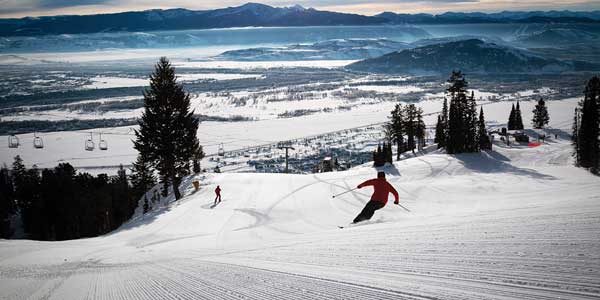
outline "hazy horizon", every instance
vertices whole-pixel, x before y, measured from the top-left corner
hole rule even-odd
[[[510,0],[431,0],[427,1],[409,0],[384,0],[376,1],[354,0],[346,1],[324,0],[285,0],[253,1],[235,0],[215,1],[211,0],[202,2],[187,0],[176,0],[172,1],[150,0],[135,1],[131,0],[120,1],[112,0],[86,0],[72,1],[50,0],[5,0],[0,2],[0,18],[15,18],[66,15],[86,15],[157,9],[164,9],[181,8],[193,10],[206,10],[239,6],[249,2],[259,3],[277,7],[283,7],[292,6],[297,4],[307,8],[345,13],[352,13],[371,16],[386,11],[398,13],[421,13],[440,14],[446,12],[476,12],[491,13],[503,11],[546,11],[555,10],[588,11],[600,10],[600,2],[596,1],[576,0],[563,0],[553,1],[539,0],[514,2]]]

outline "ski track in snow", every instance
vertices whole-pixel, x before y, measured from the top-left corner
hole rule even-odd
[[[404,160],[387,169],[389,181],[399,190],[401,201],[414,212],[408,213],[390,203],[375,214],[372,224],[338,230],[335,225],[347,224],[368,200],[371,190],[366,188],[331,199],[332,194],[341,192],[374,175],[374,169],[365,165],[348,171],[309,175],[251,174],[211,174],[199,192],[143,217],[135,218],[116,232],[97,238],[58,242],[14,241],[0,240],[0,299],[599,299],[600,293],[600,179],[572,166],[568,141],[551,141],[537,148],[506,148],[496,145],[494,152],[453,157],[435,153]],[[223,187],[223,201],[214,209],[207,208],[213,203],[216,182]]]

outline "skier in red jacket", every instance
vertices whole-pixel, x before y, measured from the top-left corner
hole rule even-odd
[[[399,204],[399,197],[398,193],[391,184],[386,181],[384,172],[378,172],[376,179],[367,180],[356,187],[359,189],[366,186],[374,186],[374,191],[369,202],[366,205],[360,213],[353,221],[353,223],[356,223],[368,220],[372,217],[375,211],[382,208],[386,205],[389,193],[393,194],[395,198],[394,204]]]
[[[219,185],[218,185],[215,190],[216,198],[215,196],[214,205],[215,206],[219,203],[221,202],[221,193],[220,195],[221,189]],[[218,202],[217,201],[218,198]]]

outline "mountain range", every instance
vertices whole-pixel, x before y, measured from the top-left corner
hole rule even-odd
[[[394,73],[413,74],[436,73],[444,74],[456,70],[472,73],[540,73],[576,71],[600,71],[600,65],[588,62],[559,60],[536,55],[527,51],[477,39],[465,40],[436,44],[394,52],[378,57],[360,61],[347,66],[348,69],[356,71],[378,73]]]
[[[422,14],[398,14],[387,12],[374,16],[322,11],[297,5],[289,7],[276,7],[255,3],[249,3],[236,7],[198,11],[183,9],[152,10],[90,15],[74,15],[35,17],[29,17],[18,19],[0,19],[0,36],[23,36],[115,32],[122,32],[197,29],[241,27],[307,26],[351,26],[397,24],[448,24],[483,23],[600,23],[600,11],[584,12],[559,11],[541,12],[506,12],[490,14],[478,13],[447,13],[438,15]]]

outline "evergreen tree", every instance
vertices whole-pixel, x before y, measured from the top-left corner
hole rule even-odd
[[[483,109],[481,106],[478,122],[478,133],[477,131],[479,145],[479,149],[484,150],[490,150],[491,148],[491,142],[488,135],[486,127]]]
[[[514,129],[517,130],[522,130],[524,129],[524,125],[522,119],[522,118],[519,101],[517,101],[515,112]]]
[[[543,127],[549,123],[549,116],[545,102],[542,97],[540,99],[532,112],[533,112],[532,124],[534,128],[538,129],[542,129]]]
[[[438,148],[442,148],[446,147],[446,144],[448,132],[448,106],[447,99],[448,98],[444,97],[443,107],[441,113],[438,117],[438,121],[436,125],[436,133],[434,142],[438,144]]]
[[[130,218],[137,205],[137,198],[132,197],[132,192],[128,185],[125,170],[121,167],[118,175],[110,180],[106,174],[101,174],[96,177],[86,173],[76,174],[75,170],[69,163],[63,163],[52,169],[45,169],[40,172],[34,165],[31,169],[26,169],[24,164],[20,157],[16,157],[11,175],[6,169],[0,169],[0,216],[5,216],[4,210],[11,212],[20,212],[27,238],[43,240],[61,240],[95,236],[106,233],[116,228]],[[0,233],[4,238],[11,229],[7,229],[6,218],[1,218],[0,223]],[[4,208],[6,204],[13,207]],[[9,199],[8,203],[3,199]]]
[[[418,108],[417,112],[416,131],[416,137],[419,142],[419,148],[424,149],[425,145],[426,125],[423,119],[423,112],[421,108]]]
[[[450,85],[447,91],[450,97],[450,104],[448,120],[448,132],[446,145],[447,153],[452,154],[465,152],[467,151],[466,142],[467,122],[465,113],[469,106],[469,102],[466,89],[468,84],[463,75],[460,71],[453,71],[449,81]]]
[[[148,199],[146,195],[144,195],[143,209],[143,213],[145,214],[149,211],[150,207],[149,208],[149,203]]]
[[[574,148],[574,152],[573,155],[575,158],[575,165],[580,166],[579,161],[580,163],[580,156],[579,137],[579,107],[576,107],[574,111],[574,115],[572,129],[571,141]]]
[[[418,117],[417,114],[418,112],[416,106],[413,104],[411,104],[406,106],[404,110],[405,120],[405,125],[404,125],[407,137],[407,150],[411,150],[413,153],[416,146],[417,125],[417,121]]]
[[[167,192],[168,186],[172,185],[176,200],[181,198],[179,187],[182,177],[189,174],[191,160],[198,157],[201,150],[196,134],[199,122],[193,115],[193,111],[190,111],[190,97],[176,81],[175,70],[167,59],[162,57],[155,67],[155,71],[150,77],[150,88],[144,92],[144,112],[139,123],[140,127],[136,132],[135,148],[141,153],[158,172],[160,180],[163,184],[163,192]]]
[[[466,109],[464,113],[464,119],[466,130],[465,135],[465,148],[466,152],[478,152],[479,150],[478,125],[476,107],[476,102],[474,96],[474,92],[471,92],[471,95],[467,99],[467,105]]]
[[[150,164],[145,156],[141,153],[139,153],[136,162],[134,162],[132,171],[131,180],[134,196],[137,200],[143,195],[151,188],[156,184],[155,177],[151,168]]]
[[[131,216],[136,208],[137,204],[139,198],[135,199],[131,196],[129,182],[128,183],[126,172],[122,165],[120,165],[117,176],[112,179],[112,192],[113,222],[120,224],[128,220]]]
[[[386,162],[387,162],[391,164],[393,163],[393,151],[391,142],[388,142],[387,145],[387,151]],[[337,157],[336,160],[337,162]]]
[[[441,115],[438,115],[436,125],[436,130],[434,139],[434,143],[438,144],[438,148],[441,148],[442,141],[445,140],[444,130],[442,122]]]
[[[387,156],[388,158],[387,151],[387,147],[384,142],[383,146],[379,143],[377,148],[373,153],[374,167],[379,167],[385,165],[386,161]]]
[[[397,154],[396,159],[399,160],[402,152],[404,152],[404,137],[405,133],[404,122],[404,111],[401,104],[396,104],[395,108],[391,113],[390,122],[387,126],[386,132],[387,130],[388,139],[396,144],[397,150]]]
[[[600,173],[600,110],[600,78],[595,76],[588,81],[586,86],[584,98],[579,104],[579,126],[577,126],[576,140],[577,146],[576,145],[578,165],[585,168],[589,168],[594,173]]]
[[[8,169],[5,166],[0,169],[0,239],[9,239],[12,235],[12,230],[10,227],[10,218],[16,211],[16,204],[14,200],[12,178],[9,173]]]
[[[515,130],[515,122],[516,112],[514,104],[513,103],[509,117],[508,123],[507,125],[507,129],[510,130]]]
[[[25,231],[31,234],[30,238],[37,238],[37,233],[34,229],[37,227],[35,223],[36,222],[34,208],[37,207],[39,198],[39,186],[40,180],[39,171],[35,165],[34,165],[32,169],[26,169],[22,159],[17,155],[14,159],[12,171],[14,189],[16,204],[19,210]]]

